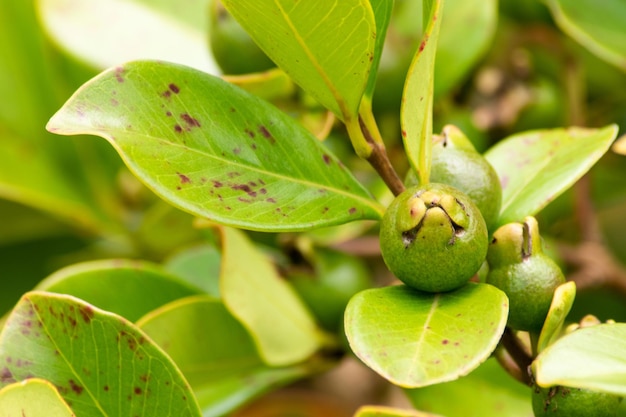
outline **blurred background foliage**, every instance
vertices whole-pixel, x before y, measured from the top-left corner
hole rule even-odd
[[[194,227],[193,218],[156,198],[127,171],[117,154],[105,141],[94,137],[57,137],[46,132],[44,125],[77,88],[105,68],[131,60],[148,58],[180,62],[226,78],[289,112],[322,139],[381,199],[387,197],[373,171],[355,156],[343,132],[330,115],[273,66],[218,3],[210,0],[42,0],[30,1],[0,0],[0,235],[0,311],[7,312],[22,294],[58,268],[81,261],[117,257],[163,261],[184,248],[207,242],[207,233]],[[509,135],[524,130],[576,125],[599,127],[614,123],[626,128],[626,47],[620,22],[626,21],[626,5],[619,0],[577,2],[576,8],[560,0],[446,0],[436,65],[435,92],[435,132],[447,124],[457,124],[482,152]],[[617,141],[616,152],[609,152],[579,184],[552,203],[539,216],[547,246],[564,267],[582,285],[571,318],[578,321],[585,313],[626,322],[626,221],[626,160]],[[397,0],[381,63],[374,100],[375,111],[392,160],[401,175],[409,168],[400,142],[399,111],[405,74],[420,40],[421,1]],[[292,248],[275,257],[286,256],[285,264],[314,264],[305,245],[337,246],[361,255],[376,255],[377,245],[367,234],[372,225],[358,225],[308,234],[307,239],[252,233],[253,238],[269,247]],[[375,275],[384,270],[378,256],[369,256]],[[334,329],[339,325],[328,317],[326,325]],[[308,272],[296,269],[287,273],[297,276]],[[309,285],[296,279],[296,285]]]

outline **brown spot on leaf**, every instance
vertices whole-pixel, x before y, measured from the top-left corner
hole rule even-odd
[[[356,208],[352,207],[348,210],[348,211],[350,215],[355,214],[357,210]]]
[[[247,128],[244,130],[247,135],[252,138],[256,137],[255,136],[255,133],[251,130]]]
[[[270,203],[276,203],[276,200],[275,199],[270,197],[271,198],[267,198],[266,201]]]
[[[108,392],[109,391],[109,387],[110,386],[106,385],[103,387],[104,391]]]
[[[175,132],[180,133],[182,133],[183,130],[181,126],[177,124],[174,127]]]
[[[9,383],[16,382],[11,371],[6,367],[3,367],[1,371],[0,372],[0,382],[5,383]]]
[[[177,173],[178,177],[179,176],[181,184],[183,184],[190,183],[191,181],[189,177],[185,175],[178,172]]]
[[[174,83],[170,83],[168,87],[169,87],[169,90],[175,94],[178,94],[180,91],[179,87],[175,84]]]
[[[259,132],[263,135],[263,137],[269,140],[271,144],[273,144],[277,141],[275,139],[269,131],[264,125],[259,125],[258,130],[259,128]]]
[[[72,379],[68,381],[69,382],[71,390],[77,394],[78,395],[80,395],[84,389],[83,387],[78,384]]]
[[[125,81],[124,76],[123,78],[124,70],[122,67],[118,67],[116,68],[115,69],[115,77],[117,81],[117,82],[122,83]]]
[[[326,165],[330,165],[331,161],[331,159],[329,155],[325,154],[323,155],[323,159]]]
[[[94,312],[92,307],[90,306],[81,306],[79,309],[79,313],[80,313],[83,319],[87,324],[91,322],[91,321],[94,316]]]
[[[141,395],[142,393],[142,389],[139,387],[135,387],[134,389],[134,393],[137,395]]]
[[[198,120],[195,118],[186,113],[181,113],[181,117],[186,124],[191,128],[195,127],[199,127],[201,126]]]

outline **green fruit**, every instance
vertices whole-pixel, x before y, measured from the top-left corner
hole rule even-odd
[[[571,388],[559,386],[548,388],[535,387],[532,396],[532,404],[535,417],[559,417],[617,417],[622,398],[616,395],[577,388]]]
[[[245,74],[264,71],[275,67],[275,65],[256,44],[248,34],[232,16],[228,13],[219,0],[213,0],[209,11],[210,15],[210,24],[209,37],[211,49],[216,62],[225,74],[234,75]]]
[[[487,231],[484,220],[478,209],[467,195],[452,187],[442,184],[432,183],[427,185],[412,187],[400,194],[389,206],[382,220],[380,228],[380,245],[383,258],[388,267],[394,275],[406,284],[421,291],[434,292],[451,291],[464,285],[480,268],[485,258],[488,244]]]
[[[297,270],[289,273],[290,281],[302,299],[323,327],[332,331],[338,331],[343,321],[343,315],[347,304],[351,297],[358,292],[371,287],[370,275],[368,270],[361,259],[344,253],[328,249],[317,249],[308,258],[313,270]]]
[[[487,254],[487,259],[490,269],[486,282],[495,286],[503,291],[509,297],[509,318],[508,325],[514,329],[535,332],[539,332],[542,328],[550,307],[555,289],[566,281],[562,272],[555,262],[543,253],[541,243],[537,221],[532,217],[527,217],[523,223],[512,223],[502,226],[495,232]]]
[[[455,126],[449,125],[444,127],[442,136],[435,136],[432,151],[432,159],[430,175],[430,181],[438,183],[443,183],[458,189],[469,196],[481,212],[488,228],[494,225],[497,220],[500,211],[502,196],[502,191],[500,182],[496,172],[489,162],[477,151],[467,137]],[[418,182],[413,173],[406,182]]]

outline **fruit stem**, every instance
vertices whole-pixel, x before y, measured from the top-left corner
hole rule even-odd
[[[509,355],[521,372],[517,374],[511,374],[518,379],[521,378],[523,383],[530,384],[531,382],[529,371],[533,358],[528,353],[524,345],[516,335],[513,330],[508,327],[507,326],[500,342]],[[505,366],[506,371],[510,373],[508,368]]]

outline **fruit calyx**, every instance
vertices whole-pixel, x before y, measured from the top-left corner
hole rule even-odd
[[[415,195],[406,202],[406,210],[398,216],[397,221],[398,230],[402,232],[402,238],[405,248],[408,248],[415,240],[425,224],[430,223],[449,224],[451,229],[450,237],[447,243],[449,245],[453,245],[458,237],[463,236],[470,222],[468,213],[463,203],[453,196],[441,193],[435,190],[419,190]]]

